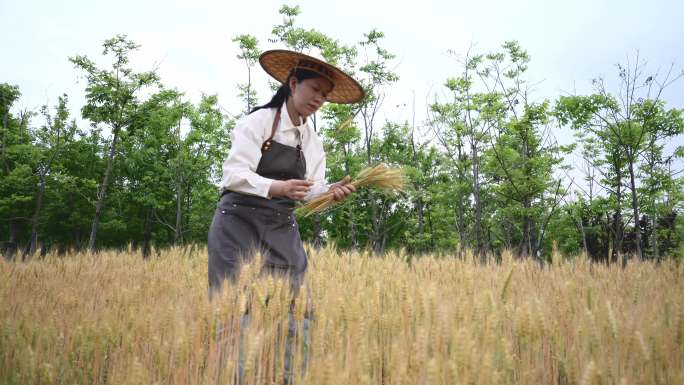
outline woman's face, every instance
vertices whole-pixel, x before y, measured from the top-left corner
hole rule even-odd
[[[328,93],[332,90],[333,86],[330,81],[322,77],[306,79],[300,82],[295,77],[292,77],[289,84],[291,90],[292,104],[297,113],[304,118],[306,118],[314,113],[323,105],[326,100]]]

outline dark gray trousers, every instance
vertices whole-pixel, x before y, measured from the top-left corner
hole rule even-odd
[[[294,207],[291,202],[267,199],[235,193],[228,193],[219,200],[208,235],[208,277],[210,294],[220,290],[225,279],[236,280],[240,266],[244,262],[251,260],[257,251],[261,251],[264,269],[269,272],[279,272],[290,277],[295,292],[300,286],[307,267],[307,258],[293,211]]]
[[[307,258],[293,211],[294,205],[290,202],[279,200],[272,200],[235,193],[229,193],[222,196],[217,205],[208,236],[208,251],[209,257],[208,268],[209,294],[210,298],[220,291],[225,280],[236,282],[241,264],[252,259],[257,251],[261,252],[263,265],[261,272],[289,280],[293,299],[298,295],[307,267]],[[293,344],[298,328],[291,310],[288,314],[287,334],[284,360],[285,372],[285,384],[292,384],[292,373]],[[244,383],[244,331],[249,325],[250,318],[249,311],[240,318],[239,354],[235,381],[238,385]],[[310,323],[312,319],[310,302],[302,326],[303,351],[302,374],[306,370],[310,348]],[[219,338],[223,340],[223,325],[219,324]],[[306,301],[310,300],[309,294]]]

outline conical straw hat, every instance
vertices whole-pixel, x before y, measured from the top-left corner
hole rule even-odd
[[[318,73],[332,82],[334,86],[332,90],[327,96],[327,100],[331,102],[343,104],[355,103],[363,99],[365,94],[360,84],[351,77],[336,67],[321,60],[298,52],[286,50],[270,50],[265,52],[258,58],[261,65],[267,73],[280,82],[284,84],[293,69],[299,68]]]

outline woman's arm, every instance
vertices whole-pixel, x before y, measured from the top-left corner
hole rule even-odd
[[[223,173],[222,188],[246,194],[260,196],[265,198],[269,197],[269,193],[273,180],[260,176],[256,172],[261,156],[261,147],[265,130],[263,126],[268,124],[268,117],[272,115],[268,110],[264,111],[260,110],[244,118],[236,125],[231,133],[231,149],[223,165]]]

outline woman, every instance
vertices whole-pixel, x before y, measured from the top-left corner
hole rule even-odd
[[[294,291],[300,287],[307,266],[307,259],[293,212],[296,201],[308,200],[331,189],[337,200],[343,200],[355,190],[348,177],[329,186],[325,182],[325,155],[321,141],[306,119],[313,114],[327,101],[338,103],[352,103],[360,101],[365,95],[359,83],[334,66],[312,57],[297,52],[282,50],[272,50],[261,54],[259,61],[264,70],[282,84],[269,103],[255,108],[237,124],[232,133],[232,147],[223,167],[222,193],[208,235],[209,266],[208,271],[210,296],[220,290],[225,279],[236,280],[241,263],[252,258],[256,250],[262,251],[263,267],[268,272],[285,275],[290,278]]]
[[[352,103],[360,101],[364,96],[362,88],[356,81],[337,68],[318,59],[296,52],[273,49],[262,54],[259,60],[263,69],[282,84],[270,102],[253,110],[237,124],[232,133],[232,148],[223,166],[222,191],[208,235],[209,266],[208,271],[210,297],[220,290],[226,278],[235,281],[242,263],[253,258],[257,250],[261,252],[264,272],[289,278],[294,295],[298,291],[307,268],[307,259],[293,212],[296,201],[308,200],[330,190],[337,200],[345,200],[355,189],[348,177],[329,186],[325,182],[325,155],[321,141],[306,119],[313,114],[327,101],[339,103]],[[291,341],[296,328],[291,313],[288,322],[288,335],[285,358],[286,382],[290,381]],[[243,348],[241,342],[238,372],[238,383],[242,383]],[[304,321],[304,346],[308,345],[309,313]],[[245,314],[241,320],[241,331],[249,324],[249,315]],[[305,368],[307,359],[306,354],[303,363]]]

